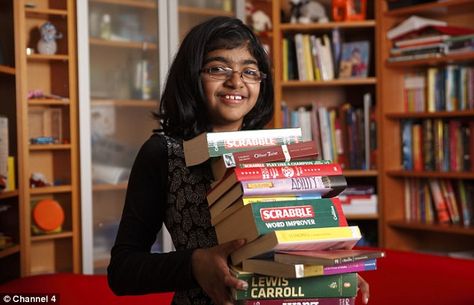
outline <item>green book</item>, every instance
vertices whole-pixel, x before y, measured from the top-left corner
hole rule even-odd
[[[257,274],[243,271],[237,267],[231,265],[231,272],[235,277],[248,283],[248,290],[232,290],[233,298],[237,300],[268,299],[324,298],[339,297],[354,297],[357,293],[357,273],[349,273],[333,275],[308,277],[302,278],[287,278],[267,276]]]

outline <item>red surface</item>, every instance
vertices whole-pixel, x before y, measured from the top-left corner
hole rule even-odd
[[[386,257],[378,259],[378,270],[359,273],[370,283],[371,296],[369,301],[369,305],[470,305],[474,304],[474,261],[407,252],[386,250]],[[53,274],[33,276],[19,279],[0,285],[0,293],[11,292],[41,292],[60,293],[60,305],[96,305],[123,305],[127,304],[139,305],[146,304],[167,305],[171,303],[172,293],[153,294],[142,296],[130,296],[118,297],[114,295],[108,287],[106,277],[102,275]],[[359,295],[356,301],[357,305],[362,305]]]

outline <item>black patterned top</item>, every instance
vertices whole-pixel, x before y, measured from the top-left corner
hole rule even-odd
[[[144,143],[135,160],[129,181],[124,209],[108,270],[109,285],[117,295],[133,295],[157,292],[176,291],[173,304],[213,304],[199,287],[192,274],[191,256],[194,249],[211,247],[217,244],[216,234],[210,222],[210,216],[206,200],[206,193],[209,188],[212,175],[210,167],[206,164],[189,168],[185,167],[182,141],[158,134],[154,134]],[[150,249],[164,222],[172,237],[176,251],[169,253],[150,253]]]

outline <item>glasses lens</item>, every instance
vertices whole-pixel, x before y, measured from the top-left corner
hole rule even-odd
[[[255,83],[260,82],[262,78],[262,74],[260,71],[251,69],[246,69],[241,72],[241,76],[244,82],[251,83]]]

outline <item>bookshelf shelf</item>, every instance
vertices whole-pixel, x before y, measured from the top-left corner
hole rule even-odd
[[[20,252],[20,246],[18,245],[13,245],[11,246],[6,248],[2,250],[0,250],[0,258],[3,258],[11,255],[16,254]]]
[[[157,107],[159,101],[155,100],[137,100],[133,99],[127,100],[103,99],[95,99],[91,102],[92,106],[104,106],[125,107],[135,107],[152,108]]]
[[[29,147],[31,151],[35,151],[54,150],[67,150],[71,149],[71,145],[69,144],[34,144]]]
[[[204,8],[195,7],[187,6],[179,6],[178,9],[178,13],[195,15],[211,17],[212,16],[230,16],[228,17],[234,16],[234,12],[230,12],[218,9]]]
[[[93,191],[107,191],[126,190],[127,188],[127,183],[125,182],[126,183],[112,184],[94,184],[93,187]]]
[[[70,104],[70,103],[69,99],[65,98],[63,99],[30,99],[28,100],[28,104],[31,106],[65,106]]]
[[[119,41],[109,40],[97,38],[90,38],[89,42],[91,46],[102,47],[120,48],[125,49],[131,49],[148,50],[153,51],[157,49],[157,45],[154,43],[149,42],[133,41]]]
[[[301,32],[323,30],[329,30],[337,28],[344,29],[356,29],[371,28],[375,28],[376,24],[375,20],[366,20],[364,21],[342,22],[313,23],[308,24],[290,23],[284,23],[280,25],[280,29],[284,32],[294,32],[296,31]]]
[[[36,235],[31,237],[32,242],[39,242],[52,240],[57,239],[72,238],[74,233],[71,231],[63,231],[65,232],[57,233],[53,233],[40,235]]]
[[[474,2],[471,0],[445,0],[447,1],[442,1],[424,4],[414,5],[404,8],[396,9],[388,11],[383,14],[388,17],[400,17],[408,15],[418,14],[422,13],[441,14],[445,14],[452,10],[466,9],[470,7],[474,7]]]
[[[377,83],[377,79],[374,77],[370,77],[366,78],[362,78],[342,79],[337,79],[326,81],[298,81],[300,80],[283,81],[281,84],[282,88],[300,87],[314,87],[347,86],[372,85],[374,85]]]
[[[30,54],[32,55],[28,55],[27,58],[28,60],[37,61],[68,61],[69,59],[69,55],[59,54],[52,55],[36,54]]]
[[[349,220],[376,220],[379,218],[378,214],[357,214],[355,215],[347,214],[345,215],[348,221]]]
[[[464,53],[456,54],[451,54],[444,56],[439,57],[416,60],[400,62],[386,62],[386,66],[389,68],[398,68],[403,69],[416,68],[430,66],[442,65],[452,63],[461,63],[468,62],[474,60],[474,52],[468,52]]]
[[[0,74],[2,74],[15,75],[16,71],[14,67],[4,66],[6,65],[0,65]]]
[[[425,224],[418,222],[410,222],[402,220],[395,220],[393,221],[389,221],[388,224],[393,227],[403,229],[415,230],[435,232],[444,233],[448,233],[465,235],[474,236],[474,227],[464,227],[459,225],[439,224]]]
[[[58,193],[62,193],[71,192],[72,190],[72,186],[70,185],[62,185],[60,186],[50,186],[46,187],[30,188],[30,193],[33,195],[49,194]]]
[[[150,9],[155,9],[158,7],[156,2],[155,1],[149,2],[151,1],[133,0],[92,0],[89,2],[93,3],[97,3],[108,4],[124,6],[133,8],[133,7],[137,8]]]
[[[37,8],[25,8],[25,13],[28,15],[43,15],[58,16],[67,17],[68,12],[66,10],[58,9]]]
[[[3,199],[10,198],[18,196],[18,190],[14,190],[12,191],[8,191],[0,192],[0,199]]]
[[[474,172],[440,172],[422,171],[418,172],[414,171],[394,170],[387,170],[387,175],[394,177],[407,178],[438,178],[461,179],[467,179],[471,180],[474,179]]]
[[[440,118],[453,118],[466,117],[464,118],[474,117],[474,110],[469,110],[467,111],[450,111],[428,112],[409,112],[403,113],[405,112],[393,113],[387,113],[386,116],[389,119],[399,120],[400,119],[414,119],[421,118],[419,119]]]
[[[378,173],[378,171],[376,170],[343,170],[343,174],[347,177],[377,177]]]

